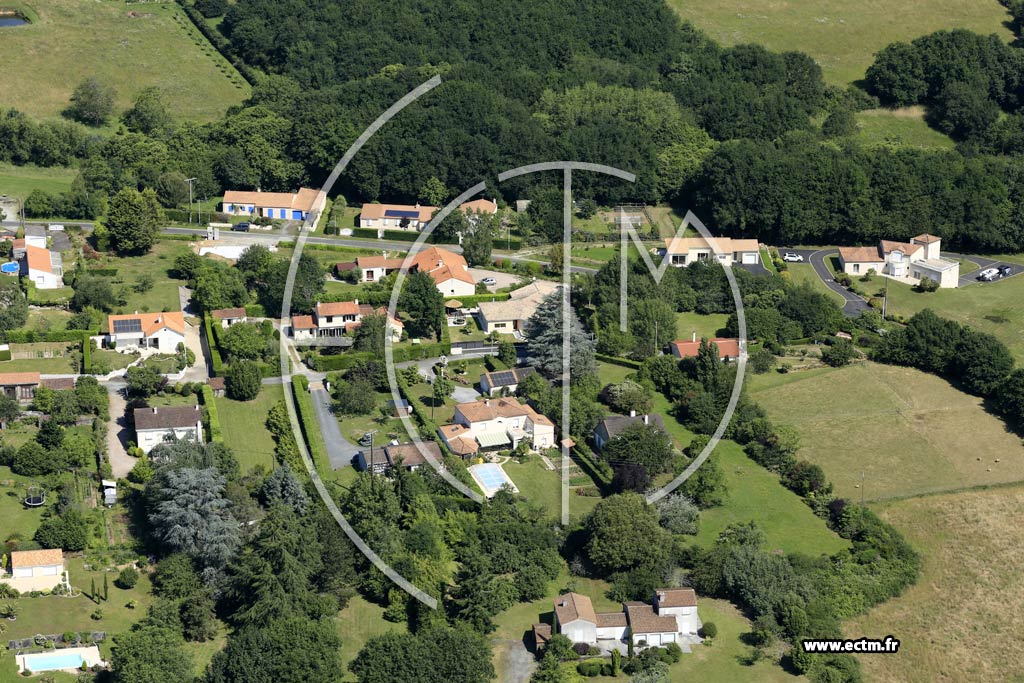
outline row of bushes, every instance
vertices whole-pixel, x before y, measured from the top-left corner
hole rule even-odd
[[[0,361],[8,361],[12,360],[12,353],[10,349],[0,349]]]
[[[316,417],[315,410],[310,392],[308,379],[302,375],[295,375],[292,383],[297,415],[313,462],[318,471],[329,471],[329,464],[326,448]]]
[[[223,443],[223,435],[217,407],[215,401],[215,397],[212,388],[207,384],[202,384],[200,396],[207,413],[207,437],[210,442]]]
[[[255,86],[260,79],[260,74],[249,66],[242,60],[235,57],[230,42],[214,27],[207,22],[200,12],[193,7],[187,0],[179,0],[180,5],[193,24],[210,42],[239,73],[249,84]]]
[[[578,445],[573,448],[574,457],[580,466],[594,482],[599,484],[603,489],[611,486],[614,473],[612,467],[607,461],[593,458],[593,453],[585,447]]]
[[[250,317],[263,318],[267,317],[265,309],[263,305],[258,303],[253,304],[247,304],[245,307],[246,315]]]
[[[84,333],[82,341],[82,368],[81,372],[84,374],[91,374],[93,370],[92,353],[92,341],[90,338],[88,333]]]
[[[594,357],[599,361],[624,367],[635,370],[639,370],[643,364],[642,362],[622,357],[597,353]]]
[[[0,341],[12,344],[28,344],[40,342],[74,342],[87,341],[90,336],[99,335],[99,330],[57,330],[44,332],[33,330],[16,329],[0,332]]]
[[[116,277],[119,271],[117,268],[92,268],[85,270],[85,274],[89,276],[102,277]]]
[[[314,370],[318,372],[328,372],[345,370],[360,362],[378,360],[377,356],[369,352],[348,352],[340,354],[324,356],[314,352],[310,352],[305,355],[305,362]],[[393,349],[393,360],[397,363],[438,357],[443,354],[451,354],[451,342],[436,342],[427,344],[412,345]]]

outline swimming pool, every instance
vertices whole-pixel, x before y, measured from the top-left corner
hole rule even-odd
[[[33,672],[40,672],[63,669],[76,669],[82,666],[84,659],[81,653],[77,652],[61,653],[63,652],[55,652],[53,653],[44,653],[25,655],[23,657],[24,667]]]
[[[468,469],[471,474],[483,491],[486,497],[490,498],[494,496],[503,486],[508,485],[513,491],[518,492],[518,489],[499,464],[493,463],[484,463],[471,466]]]

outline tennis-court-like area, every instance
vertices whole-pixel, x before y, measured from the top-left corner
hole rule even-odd
[[[19,672],[29,671],[34,673],[58,670],[77,670],[84,664],[90,667],[104,664],[97,646],[69,648],[56,651],[16,656]]]
[[[468,470],[475,481],[481,489],[487,498],[491,498],[504,486],[509,486],[514,492],[518,493],[518,489],[499,464],[493,463],[485,463],[469,466]]]

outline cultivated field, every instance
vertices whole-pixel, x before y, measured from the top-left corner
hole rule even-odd
[[[173,116],[178,120],[207,121],[220,117],[228,107],[240,103],[248,93],[247,85],[205,39],[195,39],[199,34],[176,4],[143,3],[130,5],[110,0],[42,0],[30,4],[40,20],[28,25],[3,29],[0,45],[0,62],[5,66],[0,98],[4,107],[12,107],[41,118],[56,118],[68,105],[71,92],[81,80],[94,76],[117,89],[119,111],[129,107],[137,92],[148,85],[161,88]]]
[[[913,499],[876,507],[883,517],[898,528],[924,557],[922,577],[907,593],[844,625],[848,637],[894,635],[902,641],[898,655],[869,655],[860,657],[866,680],[875,683],[948,683],[968,681],[975,683],[1019,683],[1024,680],[1024,661],[1019,656],[1024,625],[1024,579],[1019,569],[1024,563],[1024,549],[1019,541],[1019,531],[1024,522],[1024,488],[1016,488]]]
[[[841,496],[873,500],[955,490],[967,487],[1024,481],[1024,457],[1019,438],[1008,431],[1001,420],[983,410],[981,399],[960,392],[943,379],[917,370],[864,362],[841,369],[822,369],[784,375],[772,374],[750,377],[748,384],[752,397],[766,409],[771,420],[795,426],[803,437],[799,457],[821,465]],[[865,488],[860,487],[863,472]]]
[[[679,14],[723,44],[759,43],[775,51],[796,50],[810,54],[821,65],[827,80],[833,83],[846,84],[862,78],[876,51],[895,41],[908,41],[939,29],[964,28],[985,34],[996,33],[1009,42],[1012,34],[1001,24],[1009,17],[997,0],[930,0],[926,4],[915,0],[869,0],[852,4],[843,0],[668,0]]]

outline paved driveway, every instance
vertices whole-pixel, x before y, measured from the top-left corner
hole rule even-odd
[[[870,308],[866,301],[849,291],[834,280],[825,259],[839,251],[836,249],[804,250],[779,247],[779,253],[791,252],[796,253],[804,257],[806,263],[812,266],[815,272],[825,285],[843,297],[845,303],[842,309],[844,315],[851,318],[859,316],[861,312]]]
[[[486,277],[491,277],[495,279],[497,284],[493,285],[487,287],[488,291],[494,292],[501,288],[508,287],[515,285],[521,280],[519,275],[499,271],[477,268],[470,268],[469,272],[475,282],[479,282]]]
[[[978,264],[979,269],[960,277],[958,283],[958,287],[963,287],[976,284],[983,284],[977,279],[978,271],[1004,265],[1011,267],[1011,272],[1007,275],[985,284],[990,284],[1024,273],[1024,267],[1018,264],[972,255],[966,255],[950,252],[943,252],[941,256],[954,260],[967,259]]]
[[[321,382],[312,382],[309,386],[318,423],[326,445],[328,459],[332,469],[338,469],[351,465],[354,457],[361,449],[347,440],[342,434],[339,424],[331,410],[331,398]]]
[[[125,446],[126,441],[134,441],[135,436],[128,427],[124,416],[126,405],[126,401],[121,391],[124,385],[119,383],[106,384],[109,397],[111,421],[108,426],[106,443],[108,456],[115,479],[125,478],[136,463],[136,459],[127,454]]]

